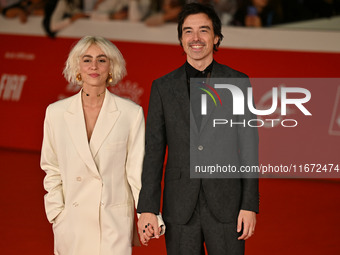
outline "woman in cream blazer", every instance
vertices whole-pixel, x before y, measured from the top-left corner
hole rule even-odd
[[[64,71],[64,76],[70,82],[77,83],[83,86],[79,93],[69,98],[53,103],[47,107],[44,125],[44,136],[41,155],[41,168],[47,173],[44,182],[44,187],[47,192],[44,198],[47,218],[53,224],[54,240],[54,253],[60,255],[118,255],[131,254],[134,241],[138,242],[134,221],[134,208],[137,204],[141,185],[141,175],[144,152],[144,118],[142,108],[129,100],[121,98],[109,92],[106,87],[115,84],[122,79],[126,72],[124,59],[118,49],[109,41],[100,37],[87,36],[81,39],[70,52]]]

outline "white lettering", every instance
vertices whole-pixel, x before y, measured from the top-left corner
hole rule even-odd
[[[287,104],[293,104],[305,115],[313,115],[302,105],[308,102],[311,98],[311,94],[309,90],[303,88],[293,87],[282,87],[280,91],[281,91],[281,114],[285,116],[287,112],[286,108]],[[234,85],[228,84],[216,84],[213,86],[217,89],[226,89],[230,91],[232,95],[233,99],[233,115],[244,115],[245,113],[244,108],[245,104],[243,92],[241,89]],[[278,104],[278,89],[274,87],[272,90],[272,105],[270,109],[264,110],[259,110],[254,107],[253,100],[253,94],[252,89],[253,88],[249,87],[247,93],[247,102],[248,108],[250,112],[256,115],[269,115],[275,112],[277,108]],[[207,98],[205,94],[202,94],[201,101],[201,114],[206,116],[207,112]],[[306,96],[303,98],[297,98],[287,99],[287,93],[300,93]]]
[[[228,122],[228,120],[224,119],[214,119],[213,122],[213,127],[214,127],[219,124],[227,124]]]
[[[262,127],[274,127],[279,125],[280,123],[282,127],[296,127],[298,124],[297,120],[293,119],[285,119],[281,120],[277,119],[264,119],[266,120],[258,119],[251,119],[246,122],[245,118],[239,122],[237,122],[232,119],[229,120],[225,119],[213,119],[213,127],[215,127],[218,125],[225,125],[229,123],[230,124],[228,126],[232,127],[238,125],[240,125],[244,127],[257,127],[255,128]]]
[[[286,105],[289,104],[294,104],[306,115],[312,115],[302,104],[307,102],[310,100],[311,96],[311,94],[309,90],[303,88],[283,87],[281,89],[281,111],[282,115],[286,115]],[[300,99],[287,99],[287,93],[301,93],[305,95],[305,97]]]
[[[19,101],[21,97],[22,90],[24,85],[24,83],[27,79],[27,76],[23,75],[16,75],[4,74],[1,76],[0,83],[0,99],[7,100],[15,101]]]

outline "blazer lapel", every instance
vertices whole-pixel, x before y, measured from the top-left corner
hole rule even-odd
[[[120,114],[120,110],[119,112],[118,109],[114,99],[114,95],[113,95],[107,90],[106,89],[105,98],[103,104],[95,125],[90,142],[90,147],[93,157],[94,158],[95,158],[103,142],[109,133],[112,129],[118,118]]]
[[[190,105],[189,96],[186,77],[185,66],[186,65],[182,65],[177,71],[174,75],[173,79],[170,79],[172,89],[178,104],[182,110],[183,115],[184,119],[188,126],[190,125],[189,121],[190,111]]]
[[[173,79],[170,79],[172,89],[176,99],[178,103],[181,107],[184,118],[186,122],[195,133],[199,133],[196,123],[194,119],[190,121],[190,118],[193,114],[191,110],[190,103],[189,95],[187,85],[186,75],[185,68],[185,63],[174,73]],[[223,70],[223,66],[215,61],[214,64],[211,76],[211,78],[226,78],[231,77],[231,74]],[[203,116],[200,128],[200,133],[207,123],[213,111],[216,107],[212,101],[208,99],[207,102],[207,115]],[[210,83],[208,79],[207,83],[212,86],[214,85]]]
[[[88,142],[86,128],[84,115],[82,107],[81,96],[81,90],[74,98],[66,112],[64,114],[64,118],[69,131],[71,136],[72,141],[82,160],[88,167],[91,170],[97,175],[99,174],[97,167],[92,156]]]
[[[207,115],[203,115],[202,118],[200,129],[200,132],[202,132],[209,119],[211,118],[212,113],[214,110],[216,106],[215,105],[213,102],[213,101],[208,95],[207,97]],[[209,82],[208,84],[210,85]],[[218,105],[217,106],[218,108]]]

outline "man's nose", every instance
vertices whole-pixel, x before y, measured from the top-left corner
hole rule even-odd
[[[199,32],[194,32],[193,35],[193,40],[198,41],[200,40]]]

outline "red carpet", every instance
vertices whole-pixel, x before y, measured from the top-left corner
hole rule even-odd
[[[340,182],[324,180],[298,180],[264,179],[260,181],[261,201],[257,227],[255,235],[246,243],[246,255],[296,255],[302,254],[315,255],[335,255],[340,254],[340,245],[339,241],[340,235]],[[53,237],[51,227],[47,220],[44,212],[43,201],[44,190],[42,184],[44,174],[39,165],[40,155],[36,152],[25,152],[0,149],[1,182],[0,189],[0,240],[1,254],[10,255],[42,255],[53,254]],[[160,240],[153,240],[148,247],[135,248],[133,254],[137,255],[148,254],[155,254],[159,255],[166,254],[164,238]]]

